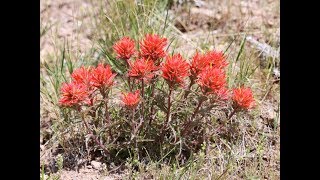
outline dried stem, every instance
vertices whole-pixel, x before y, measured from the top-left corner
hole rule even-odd
[[[89,130],[89,133],[93,138],[98,145],[103,149],[106,154],[109,154],[109,152],[103,144],[99,141],[97,136],[94,135],[92,130],[90,129],[88,124],[85,119],[84,114],[83,112],[82,114],[79,110],[80,115],[81,114],[82,120],[87,130],[88,132]]]
[[[171,99],[172,89],[173,88],[169,87],[169,93],[168,102],[168,106],[166,120],[164,124],[166,127],[169,120],[171,107]]]
[[[140,122],[136,127],[135,124],[136,124],[135,121],[135,109],[136,109],[135,107],[132,111],[132,125],[131,123],[132,129],[132,135],[131,139],[133,142],[135,153],[135,158],[138,158],[139,160],[139,151],[137,143],[137,134],[139,133],[137,133],[140,128],[142,124],[142,121],[140,121]]]
[[[131,80],[130,76],[128,76],[128,82],[129,90],[132,91]]]
[[[129,69],[130,68],[129,59],[124,59],[126,63],[127,69]]]
[[[108,97],[109,91],[102,90],[101,93],[103,97],[105,104],[105,108],[106,124],[108,124],[110,127],[111,123],[110,118],[108,110]],[[111,142],[113,138],[112,133],[110,128],[109,130],[109,135],[111,139]]]
[[[132,91],[131,80],[130,76],[128,76],[128,80],[127,78],[128,82],[129,90]],[[129,59],[124,59],[126,63],[127,70],[129,70],[130,66]]]
[[[152,89],[151,96],[150,97],[152,102],[151,105],[150,114],[149,125],[150,127],[153,119],[154,109],[154,107],[153,101],[155,90],[155,82],[154,82],[151,87]]]
[[[142,100],[141,104],[142,108],[141,107],[142,113],[142,122],[141,126],[143,126],[144,120],[144,79],[141,79],[141,83],[142,85],[141,90]]]
[[[182,131],[182,135],[183,137],[190,128],[190,126],[193,121],[192,121],[195,117],[199,111],[200,108],[202,104],[206,99],[207,98],[200,97],[199,100],[199,102],[192,115],[190,119],[185,126],[184,130]]]
[[[167,113],[166,120],[163,125],[161,131],[160,140],[161,144],[163,142],[164,130],[166,129],[169,119],[170,116],[171,102],[172,86],[169,85],[169,89],[168,104]]]
[[[191,90],[191,88],[194,83],[194,78],[192,77],[190,77],[190,83],[187,90],[185,92],[184,99],[186,99]]]
[[[134,130],[134,129],[135,119],[134,121],[135,117],[135,108],[133,108],[132,113],[132,130]]]
[[[233,115],[237,112],[237,108],[234,108],[234,109],[230,114],[228,117],[228,120],[230,120]]]

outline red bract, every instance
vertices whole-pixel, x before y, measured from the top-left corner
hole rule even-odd
[[[71,83],[64,83],[61,88],[61,98],[59,101],[60,104],[64,106],[71,107],[71,106],[80,105],[80,103],[90,104],[89,95],[89,91],[88,93],[87,88],[84,84],[80,84],[73,82]]]
[[[113,85],[113,81],[115,76],[115,74],[113,74],[109,65],[104,66],[103,64],[99,64],[96,68],[92,69],[92,71],[91,82],[93,86],[99,88],[99,89],[103,89],[108,88]]]
[[[234,104],[233,104],[235,108],[245,109],[249,109],[253,107],[254,105],[254,100],[252,92],[250,88],[247,88],[241,87],[233,90],[233,94],[232,99]]]
[[[165,50],[164,49],[167,44],[167,40],[166,38],[162,38],[159,36],[155,34],[154,35],[150,34],[147,34],[144,39],[140,44],[140,50],[141,48],[140,56],[147,59],[153,60],[157,66],[160,63],[159,60],[164,57],[166,56]]]
[[[206,53],[206,57],[209,59],[210,63],[210,65],[214,68],[221,68],[221,69],[226,67],[228,64],[227,60],[226,62],[226,58],[223,53],[224,52],[218,51],[212,50],[214,51],[210,51]]]
[[[128,37],[123,37],[123,38],[114,44],[113,48],[117,55],[117,59],[118,58],[126,60],[130,59],[130,57],[134,55],[136,51],[135,48],[135,44],[133,40]]]
[[[140,100],[140,91],[138,90],[134,91],[136,92],[122,93],[121,100],[126,107],[131,108],[135,108],[138,104]]]
[[[219,95],[219,93],[221,94],[225,94],[224,90],[222,89],[226,87],[226,78],[225,73],[223,70],[216,68],[207,67],[199,74],[198,79],[198,83],[200,86],[204,94],[211,94],[213,93]]]
[[[79,68],[75,70],[74,70],[71,76],[73,81],[74,82],[78,84],[83,84],[87,86],[89,89],[90,85],[91,73],[91,69],[92,68],[88,67],[87,68],[83,66]]]
[[[130,61],[129,65],[130,63],[130,68],[128,74],[131,78],[132,77],[139,79],[139,80],[144,79],[146,82],[150,80],[154,75],[152,72],[152,71],[156,70],[156,66],[155,66],[153,61],[152,60],[148,60],[144,58],[141,58],[131,63]]]
[[[208,66],[210,62],[208,57],[205,55],[201,54],[197,52],[196,52],[192,59],[190,67],[191,74],[194,78],[198,76],[201,71],[207,66]]]
[[[183,83],[184,78],[188,76],[189,74],[189,64],[184,60],[180,54],[178,54],[171,56],[167,56],[165,62],[163,63],[161,68],[162,72],[162,77],[168,82],[170,87],[176,84],[182,85]]]

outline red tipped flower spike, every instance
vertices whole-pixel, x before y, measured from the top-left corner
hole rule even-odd
[[[192,59],[190,67],[191,74],[193,78],[195,78],[199,75],[202,70],[210,64],[210,60],[206,55],[200,54],[201,53],[196,52]]]
[[[83,84],[87,86],[89,88],[90,88],[91,72],[91,67],[85,67],[83,66],[79,68],[75,70],[74,70],[71,76],[73,81],[74,82],[78,84]]]
[[[141,91],[137,90],[136,91],[132,93],[133,92],[126,93],[122,93],[121,100],[124,105],[129,108],[135,108],[138,104],[140,101],[140,92]]]
[[[226,79],[225,72],[222,70],[217,68],[213,68],[207,67],[199,74],[198,79],[198,83],[200,86],[204,94],[211,94],[213,93],[218,95],[219,93],[221,94],[225,94],[223,88],[225,88],[226,84]]]
[[[212,50],[214,51],[210,51],[206,53],[206,57],[209,59],[210,63],[210,65],[214,68],[221,68],[221,69],[225,68],[228,64],[227,60],[226,62],[226,58],[223,53],[224,52],[218,51]]]
[[[155,75],[151,72],[157,69],[152,60],[150,60],[143,58],[141,58],[131,63],[128,64],[130,64],[130,68],[128,74],[129,76],[140,80],[142,79],[146,80],[144,81],[147,82]]]
[[[149,59],[155,62],[156,65],[159,65],[160,61],[159,60],[167,55],[164,49],[167,44],[167,40],[166,38],[162,38],[159,36],[155,34],[147,34],[143,40],[140,44],[141,52],[140,51],[140,56],[144,58]]]
[[[80,105],[81,103],[88,104],[90,103],[89,97],[89,93],[86,86],[84,84],[80,84],[73,82],[71,83],[64,83],[61,88],[61,98],[59,101],[60,104],[64,106],[71,107],[71,106]]]
[[[133,40],[128,37],[124,37],[118,41],[114,44],[113,48],[117,55],[117,58],[127,60],[131,58],[136,52],[135,48],[135,44]]]
[[[113,85],[113,81],[115,76],[116,75],[112,73],[111,68],[109,65],[104,66],[103,64],[99,64],[96,68],[92,69],[92,71],[91,82],[93,86],[98,88],[100,89],[104,89],[104,90],[112,86]]]
[[[247,110],[248,109],[252,108],[254,105],[254,100],[252,92],[250,88],[241,87],[239,88],[233,89],[233,93],[232,97],[233,103],[234,108],[238,108]]]
[[[178,54],[171,56],[167,56],[165,62],[163,63],[161,68],[162,72],[162,76],[168,83],[170,87],[171,87],[177,84],[182,86],[185,76],[186,78],[189,74],[189,64],[184,60],[180,54]]]

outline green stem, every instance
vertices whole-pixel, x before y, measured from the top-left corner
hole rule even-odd
[[[192,77],[190,77],[190,83],[187,90],[185,92],[184,99],[186,99],[191,90],[191,88],[194,83],[194,78]]]
[[[191,124],[193,121],[192,121],[195,117],[197,113],[198,113],[200,108],[202,104],[205,100],[205,98],[200,97],[199,102],[192,115],[190,119],[187,123],[183,131],[182,130],[182,135],[183,137],[190,128]]]
[[[152,90],[151,94],[151,98],[150,96],[152,102],[151,105],[150,114],[149,125],[150,127],[153,119],[154,110],[154,106],[153,102],[155,87],[155,83],[153,83],[151,87],[152,88],[151,92]]]
[[[230,120],[232,116],[236,113],[237,109],[238,108],[234,108],[234,110],[232,111],[228,117],[228,120]]]
[[[170,88],[169,91],[168,103],[168,107],[166,119],[164,126],[165,125],[166,127],[169,120],[171,107],[171,100],[172,88]]]
[[[167,113],[166,120],[163,125],[161,129],[160,142],[162,145],[164,135],[164,131],[166,128],[169,120],[170,114],[171,104],[171,100],[172,88],[169,84],[169,91],[168,104]]]
[[[144,79],[142,79],[141,82],[142,85],[141,90],[142,100],[141,104],[142,108],[141,107],[142,111],[142,125],[140,126],[143,126],[144,120]]]
[[[109,154],[109,152],[103,144],[99,141],[97,136],[94,135],[91,129],[90,129],[88,124],[85,120],[84,113],[79,112],[81,111],[78,112],[81,113],[81,114],[82,120],[87,130],[88,132],[89,130],[89,133],[93,138],[98,145],[103,149],[105,153]]]
[[[105,104],[105,111],[106,123],[109,127],[111,125],[110,116],[109,117],[108,106],[108,97],[109,91],[102,90],[101,93],[103,97]],[[109,135],[111,139],[111,142],[113,138],[112,133],[110,128],[109,130]]]

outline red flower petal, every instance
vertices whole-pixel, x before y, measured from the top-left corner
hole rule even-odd
[[[163,63],[161,68],[162,72],[162,76],[169,84],[171,86],[176,85],[174,84],[182,85],[185,77],[187,77],[189,74],[189,69],[190,67],[188,63],[184,60],[180,54],[178,54],[171,56],[167,56],[165,62]]]

